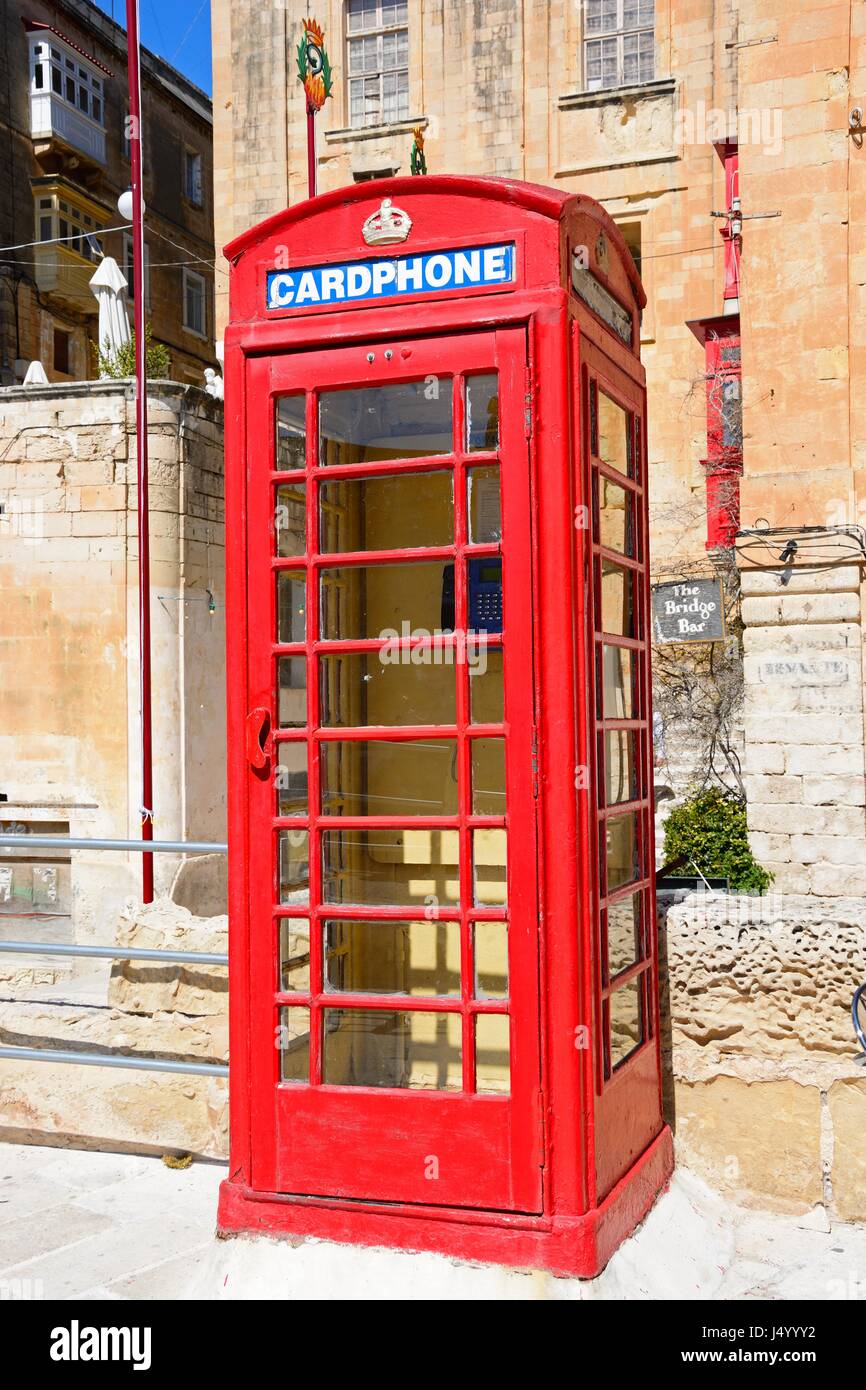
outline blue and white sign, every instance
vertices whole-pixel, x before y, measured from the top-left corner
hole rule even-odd
[[[516,275],[515,243],[507,243],[401,256],[394,259],[377,259],[267,272],[267,306],[269,310],[382,300],[394,297],[503,285],[514,282]]]

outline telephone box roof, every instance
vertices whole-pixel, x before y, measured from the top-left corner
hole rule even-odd
[[[407,176],[363,182],[338,188],[294,204],[259,223],[233,239],[224,248],[224,254],[233,264],[251,247],[287,228],[328,210],[370,200],[371,196],[395,198],[435,194],[469,197],[497,202],[560,222],[566,212],[582,213],[597,222],[617,251],[624,265],[639,308],[646,305],[646,296],[630,251],[617,224],[597,201],[582,193],[567,193],[541,185],[515,180],[483,176],[429,175],[417,177]]]

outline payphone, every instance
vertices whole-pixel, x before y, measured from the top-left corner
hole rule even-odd
[[[221,1188],[220,1230],[257,1230],[406,1247],[591,1276],[645,1213],[672,1170],[671,1138],[662,1116],[654,882],[645,395],[638,341],[643,292],[629,251],[611,217],[593,200],[507,180],[433,177],[366,182],[294,206],[233,241],[226,353],[229,795],[231,1175]]]

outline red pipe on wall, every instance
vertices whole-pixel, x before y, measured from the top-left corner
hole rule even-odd
[[[129,138],[133,208],[132,223],[135,350],[135,383],[138,507],[138,566],[141,734],[141,832],[143,841],[153,841],[150,571],[149,533],[146,348],[144,309],[144,249],[141,127],[141,98],[138,0],[126,0],[128,52]],[[152,902],[154,894],[153,854],[146,852],[142,855],[142,896],[144,902]]]

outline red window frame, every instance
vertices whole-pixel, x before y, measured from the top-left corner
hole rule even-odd
[[[589,577],[587,588],[588,636],[591,648],[592,698],[588,712],[591,734],[589,741],[591,809],[589,823],[597,827],[589,848],[595,860],[594,926],[596,954],[595,991],[596,1043],[594,1054],[596,1091],[600,1097],[619,1078],[644,1066],[656,1043],[654,954],[655,931],[653,785],[650,665],[650,612],[646,483],[646,450],[643,393],[635,383],[584,339],[582,372],[584,487],[589,509],[587,550]],[[600,478],[611,481],[631,498],[633,554],[628,555],[601,543],[597,525],[596,497]],[[601,569],[606,560],[633,575],[633,633],[605,632],[602,618]],[[607,806],[606,801],[605,737],[607,733],[631,733],[635,752],[636,794]],[[599,391],[626,413],[628,445],[632,459],[626,474],[599,458],[597,425]],[[633,963],[612,975],[609,966],[609,909],[637,897],[640,914]],[[615,994],[636,984],[641,1023],[641,1040],[614,1064],[611,1045],[611,1002]],[[604,652],[607,647],[630,653],[631,711],[629,717],[606,716],[603,703]],[[636,862],[632,879],[607,890],[607,834],[610,823],[628,817],[634,817]]]

